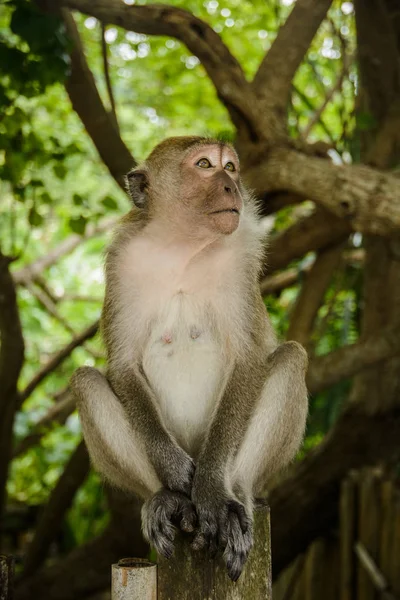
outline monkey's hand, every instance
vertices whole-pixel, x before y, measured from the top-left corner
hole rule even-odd
[[[173,443],[168,439],[169,444],[157,445],[157,452],[153,452],[152,461],[155,469],[161,481],[166,488],[174,492],[182,493],[189,497],[191,496],[192,485],[195,469],[195,465],[191,457],[181,448]]]
[[[171,557],[173,553],[173,544],[176,530],[175,526],[179,526],[182,531],[189,532],[193,532],[196,522],[196,515],[194,507],[191,501],[186,495],[168,490],[162,489],[143,505],[142,512],[142,527],[144,536],[147,540],[156,550],[160,554],[167,558]]]
[[[236,499],[228,495],[223,482],[201,477],[201,473],[196,472],[192,492],[192,499],[196,508],[198,520],[198,528],[191,546],[196,550],[204,548],[208,548],[213,557],[219,549],[223,551],[223,557],[226,563],[229,577],[235,582],[239,577],[253,544],[252,516],[247,513],[245,506]]]

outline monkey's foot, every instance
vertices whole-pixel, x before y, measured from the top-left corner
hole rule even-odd
[[[243,531],[238,515],[234,512],[229,512],[229,525],[228,542],[224,552],[223,557],[226,563],[229,578],[234,581],[237,581],[241,573],[246,562],[253,544],[253,530],[251,522],[245,531]]]
[[[196,524],[196,514],[194,506],[188,497],[178,492],[173,492],[166,489],[162,489],[143,505],[142,512],[142,528],[144,536],[150,544],[155,548],[157,552],[167,558],[170,558],[173,554],[176,529],[175,525],[179,526],[184,532],[192,532]]]
[[[229,577],[234,581],[238,580],[253,543],[252,520],[248,515],[244,506],[236,500],[231,499],[217,503],[210,502],[209,506],[200,504],[196,505],[198,516],[199,526],[192,543],[193,549],[197,550],[208,547],[211,556],[215,556],[218,550],[222,550],[224,559],[226,563]]]

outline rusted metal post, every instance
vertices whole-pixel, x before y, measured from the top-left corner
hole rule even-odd
[[[239,580],[235,583],[228,578],[225,565],[221,559],[211,560],[205,552],[193,552],[190,548],[187,537],[177,535],[174,556],[168,560],[161,558],[158,565],[158,600],[272,600],[271,575],[270,528],[269,509],[266,507],[255,512],[254,546]]]
[[[0,600],[13,600],[13,591],[14,569],[14,557],[4,555],[0,555]]]
[[[112,565],[112,600],[157,600],[157,565],[144,559],[136,558],[126,558],[121,560],[116,564]]]

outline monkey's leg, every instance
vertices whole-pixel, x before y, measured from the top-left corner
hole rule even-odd
[[[142,497],[145,501],[142,511],[143,532],[148,541],[160,552],[168,557],[172,554],[175,529],[172,524],[180,522],[181,528],[187,531],[193,529],[195,514],[192,503],[184,494],[167,490],[163,487],[147,454],[141,439],[128,420],[123,407],[111,388],[106,378],[94,368],[82,367],[75,372],[71,381],[71,387],[76,397],[84,436],[92,461],[97,470],[112,484]]]
[[[287,342],[278,347],[268,359],[268,375],[261,395],[234,461],[231,481],[233,488],[243,489],[246,495],[254,497],[261,494],[271,477],[290,462],[294,457],[299,448],[304,435],[308,406],[307,392],[305,382],[305,373],[307,365],[307,356],[305,351],[297,342]]]
[[[84,437],[93,463],[96,468],[110,483],[128,491],[138,494],[145,499],[159,490],[162,486],[151,463],[145,453],[143,445],[129,424],[121,404],[113,392],[106,378],[96,369],[88,367],[82,367],[75,372],[71,381],[71,387],[76,397]]]

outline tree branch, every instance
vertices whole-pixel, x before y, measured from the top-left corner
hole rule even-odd
[[[87,340],[93,337],[98,332],[99,321],[95,321],[95,322],[75,337],[61,350],[50,359],[36,374],[31,380],[26,387],[20,394],[20,403],[24,402],[33,392],[40,383],[50,374],[72,353],[74,349],[83,344]]]
[[[74,397],[67,387],[66,389],[57,395],[54,405],[50,407],[46,414],[36,423],[33,426],[29,433],[18,443],[13,452],[12,459],[24,453],[30,448],[38,443],[43,436],[47,433],[48,427],[55,423],[59,424],[63,424],[76,408],[76,402]]]
[[[319,108],[315,112],[311,118],[307,125],[301,133],[301,138],[305,141],[307,140],[312,130],[317,123],[321,123],[321,118],[326,108],[331,102],[336,93],[340,91],[342,87],[344,79],[348,71],[350,59],[346,56],[344,58],[343,67],[340,74],[335,83],[328,91],[325,96],[324,100]],[[330,139],[333,141],[333,137],[329,134]],[[326,130],[325,123],[323,125]]]
[[[265,277],[261,280],[260,285],[262,295],[264,296],[278,293],[284,289],[300,282],[307,273],[309,273],[314,263],[313,263],[297,268],[293,268],[271,276]],[[359,264],[363,262],[365,258],[365,254],[363,249],[346,251],[343,257],[346,264]]]
[[[309,346],[310,338],[315,320],[327,289],[331,281],[333,273],[339,264],[343,249],[343,243],[329,247],[320,251],[310,271],[307,275],[298,296],[290,317],[290,322],[287,334],[287,339],[297,341],[305,346]]]
[[[104,76],[106,84],[111,109],[111,113],[113,117],[114,121],[114,125],[119,133],[119,129],[115,101],[111,81],[109,70],[108,57],[107,48],[107,44],[105,36],[106,32],[106,27],[103,22],[101,25],[101,44],[103,64]]]
[[[14,417],[18,404],[18,395],[17,386],[24,359],[24,341],[17,303],[15,286],[9,269],[10,259],[0,253],[0,378],[0,503],[0,517],[3,510],[9,461],[11,453],[12,432]]]
[[[285,267],[293,260],[300,258],[309,252],[323,249],[346,239],[351,231],[349,226],[345,221],[327,213],[326,211],[318,209],[310,215],[298,221],[271,239],[268,246],[268,252],[265,270],[268,274]]]
[[[35,534],[28,548],[25,558],[23,576],[27,577],[33,574],[43,563],[47,556],[50,545],[55,538],[61,526],[63,520],[72,503],[76,493],[85,480],[89,472],[90,467],[89,456],[85,444],[82,440],[73,453],[65,467],[63,472],[52,492],[48,501],[40,517],[36,527]]]
[[[351,377],[357,373],[371,366],[384,361],[395,356],[400,355],[400,327],[384,329],[372,334],[364,339],[350,345],[345,346],[326,355],[313,358],[310,364],[307,376],[307,385],[310,392],[315,394],[346,378]]]
[[[80,245],[89,239],[102,234],[111,229],[116,223],[117,219],[106,219],[96,226],[89,225],[84,235],[72,234],[47,254],[31,263],[14,272],[13,277],[15,284],[22,285],[37,278],[46,269],[56,263],[65,256],[69,254]]]
[[[291,149],[277,148],[268,154],[265,161],[250,169],[249,177],[257,177],[264,190],[285,190],[308,198],[337,216],[347,221],[354,230],[385,236],[391,236],[400,229],[400,178],[362,165],[335,165],[328,160],[304,154]]]
[[[58,6],[64,6],[95,17],[104,23],[111,23],[117,26],[140,33],[173,37],[184,43],[191,52],[199,58],[213,83],[221,100],[227,108],[234,123],[239,127],[245,124],[252,136],[257,138],[257,131],[259,130],[260,116],[254,102],[253,94],[240,65],[227,48],[218,34],[206,23],[185,10],[172,6],[158,4],[150,5],[137,5],[129,6],[117,0],[57,0]]]
[[[67,32],[73,43],[73,48],[71,54],[71,73],[65,85],[74,109],[79,116],[94,144],[101,158],[120,187],[125,191],[125,174],[137,163],[121,138],[115,125],[113,117],[108,113],[103,104],[97,89],[93,75],[87,64],[78,30],[71,14],[66,10],[62,10],[62,15],[66,26]]]
[[[252,86],[263,106],[267,108],[272,108],[281,113],[283,120],[287,107],[293,78],[331,4],[333,0],[297,0],[292,11],[284,24],[280,29],[274,42],[262,62],[252,82]]]

